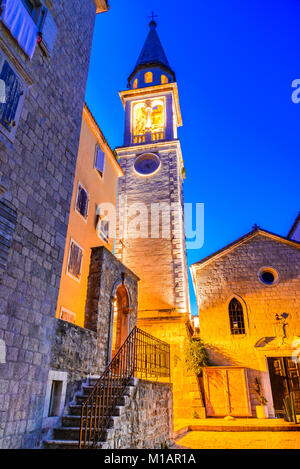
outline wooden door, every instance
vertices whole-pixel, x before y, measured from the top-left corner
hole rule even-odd
[[[226,368],[222,367],[209,367],[204,370],[204,381],[205,403],[207,416],[223,417],[227,415],[238,416],[251,416],[251,410],[249,401],[247,380],[246,369],[238,367],[230,367]]]
[[[268,357],[268,363],[271,385],[274,406],[275,414],[282,414],[283,408],[283,399],[293,391],[295,395],[296,412],[300,414],[300,374],[299,357]]]

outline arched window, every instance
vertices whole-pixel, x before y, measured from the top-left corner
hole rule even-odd
[[[138,81],[137,78],[136,78],[133,83],[133,89],[136,89],[138,85]]]
[[[167,76],[163,75],[161,75],[161,84],[167,84],[168,83],[168,79]]]
[[[152,83],[153,79],[153,73],[149,71],[150,72],[146,72],[144,76],[145,83]]]
[[[244,321],[243,308],[241,303],[235,298],[234,298],[230,301],[229,306],[229,314],[230,322],[231,334],[236,335],[241,334],[245,334],[245,328]]]

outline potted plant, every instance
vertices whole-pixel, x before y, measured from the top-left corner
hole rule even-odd
[[[255,390],[258,396],[260,403],[261,404],[256,406],[256,412],[257,418],[268,418],[268,413],[267,400],[264,396],[262,392],[262,390],[261,383],[259,378],[255,378]]]

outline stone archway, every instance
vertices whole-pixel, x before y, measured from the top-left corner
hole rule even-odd
[[[130,327],[130,315],[129,298],[127,290],[124,284],[119,285],[113,298],[113,321],[112,328],[111,359],[113,358],[120,348],[126,339],[129,333]]]

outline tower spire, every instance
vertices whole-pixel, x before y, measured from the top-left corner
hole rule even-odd
[[[151,20],[149,24],[150,29],[143,47],[136,63],[134,70],[128,79],[130,88],[136,78],[138,79],[140,87],[144,87],[145,83],[140,78],[143,72],[149,70],[157,77],[150,83],[146,84],[146,86],[150,84],[153,85],[161,84],[160,80],[162,73],[166,76],[169,82],[176,82],[175,74],[171,68],[156,30],[157,24],[154,18],[158,17],[152,12]]]

